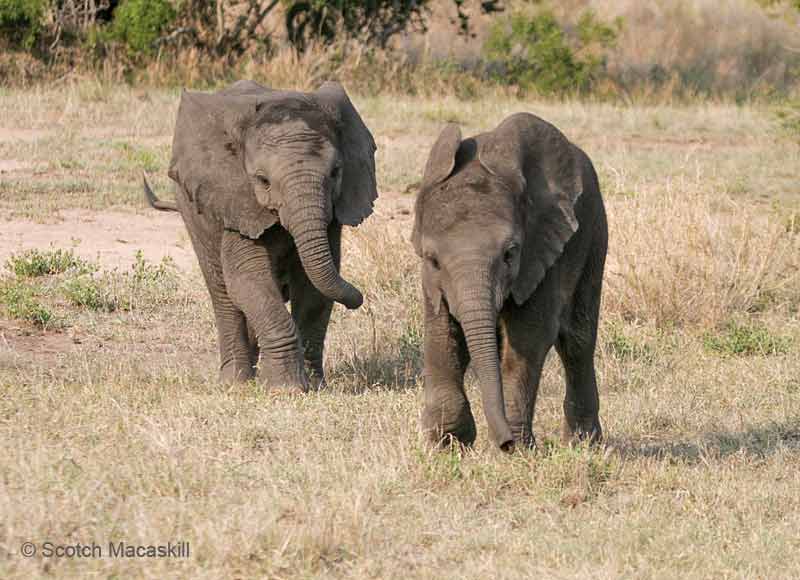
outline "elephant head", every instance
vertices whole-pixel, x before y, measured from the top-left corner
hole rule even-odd
[[[219,221],[227,229],[254,239],[278,222],[291,233],[304,268],[310,280],[322,294],[350,308],[357,308],[364,301],[361,292],[340,276],[333,261],[326,228],[334,218],[344,225],[357,225],[372,212],[373,201],[377,196],[374,155],[376,148],[373,138],[339,83],[327,82],[314,93],[274,91],[249,81],[241,81],[215,94],[184,92],[180,102],[169,174],[185,191],[196,211]]]
[[[434,145],[426,165],[420,194],[417,200],[412,242],[418,255],[423,258],[423,288],[428,302],[437,314],[444,300],[450,313],[461,325],[473,366],[480,380],[483,405],[492,439],[501,449],[513,448],[513,438],[506,418],[498,354],[497,322],[499,313],[510,297],[519,307],[529,299],[578,227],[574,207],[582,191],[581,167],[576,148],[552,125],[530,114],[517,114],[509,117],[493,131],[463,140],[457,125],[447,125]]]

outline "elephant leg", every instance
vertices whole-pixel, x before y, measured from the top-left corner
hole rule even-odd
[[[257,358],[253,359],[251,352],[251,342],[245,317],[241,310],[233,304],[227,292],[219,256],[210,251],[197,230],[202,226],[194,221],[186,221],[187,230],[210,295],[216,323],[220,361],[219,373],[221,382],[227,383],[248,381],[254,377]]]
[[[248,333],[247,324],[244,314],[234,305],[225,293],[212,298],[217,330],[220,355],[220,380],[224,383],[244,382],[254,378],[257,359],[252,359],[250,339]]]
[[[284,305],[281,288],[276,278],[280,253],[272,247],[271,240],[252,240],[232,231],[224,231],[221,247],[223,272],[227,289],[232,301],[244,314],[258,342],[259,360],[259,374],[271,386],[306,391],[307,384],[293,319]],[[254,348],[248,344],[249,357],[254,353]]]
[[[469,403],[464,390],[464,376],[469,360],[469,356],[463,332],[459,325],[450,315],[446,302],[442,300],[438,315],[435,311],[426,297],[425,307],[424,369],[423,378],[424,405],[421,419],[423,431],[431,442],[437,445],[448,442],[452,438],[465,445],[472,445],[476,436],[476,427]]]
[[[534,446],[535,440],[532,425],[539,385],[543,366],[547,355],[555,340],[556,333],[555,326],[538,319],[533,325],[527,312],[523,309],[512,306],[501,316],[501,340],[500,344],[501,356],[501,368],[506,416],[516,444],[521,446],[530,448]]]
[[[594,281],[592,276],[584,274],[579,282],[575,292],[572,308],[566,313],[567,319],[562,323],[556,346],[565,370],[566,382],[566,392],[564,402],[564,422],[562,432],[562,440],[566,443],[575,439],[602,440],[602,430],[599,418],[599,400],[594,361],[600,301],[600,281]]]
[[[311,283],[299,259],[295,258],[290,268],[289,292],[293,318],[299,332],[303,353],[305,368],[312,389],[321,389],[326,386],[323,366],[324,344],[333,305],[333,301],[325,296]],[[340,266],[341,225],[333,222],[328,229],[332,257],[337,271]]]

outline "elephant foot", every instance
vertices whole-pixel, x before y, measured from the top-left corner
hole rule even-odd
[[[287,398],[305,394],[308,390],[308,388],[302,385],[276,384],[272,384],[268,386],[268,396],[271,398]]]
[[[327,383],[324,376],[324,372],[321,364],[316,361],[307,361],[305,363],[305,370],[308,378],[309,390],[312,391],[319,391],[327,388]]]
[[[271,364],[265,362],[262,357],[259,370],[259,382],[263,384],[268,390],[270,395],[289,394],[300,394],[308,392],[309,388],[309,380],[301,364],[296,364],[291,361],[286,364],[274,362]]]
[[[477,434],[474,419],[468,407],[466,413],[462,413],[455,421],[443,421],[441,409],[433,411],[424,409],[422,416],[422,430],[428,442],[436,448],[446,448],[455,442],[468,447],[474,443]]]
[[[532,430],[528,427],[515,427],[512,423],[511,428],[512,434],[514,441],[514,447],[517,449],[533,449],[535,446],[535,438]]]
[[[245,362],[232,360],[224,363],[220,366],[219,379],[222,384],[238,384],[247,382],[255,377],[255,369],[249,362]]]
[[[594,444],[602,441],[602,428],[598,417],[584,417],[580,418],[574,417],[565,417],[562,428],[561,440],[565,444],[573,444],[579,442],[586,441]]]

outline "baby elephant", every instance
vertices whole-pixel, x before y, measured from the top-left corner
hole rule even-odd
[[[522,113],[509,116],[495,130],[463,140],[457,125],[446,126],[430,153],[416,205],[412,241],[418,255],[424,259],[422,274],[425,313],[423,430],[436,444],[452,437],[468,446],[476,439],[476,427],[462,384],[469,359],[478,377],[491,440],[503,450],[533,445],[532,419],[541,372],[548,351],[554,344],[566,370],[563,437],[599,440],[602,435],[594,360],[603,273],[607,247],[607,222],[596,174],[589,158],[554,126],[533,115]]]
[[[339,83],[326,83],[313,93],[271,90],[251,81],[241,81],[215,94],[183,92],[178,111],[169,174],[176,186],[176,204],[158,201],[145,180],[146,198],[155,209],[180,211],[210,294],[217,326],[222,381],[241,381],[253,378],[257,364],[263,380],[271,385],[302,391],[323,381],[323,345],[334,300],[354,309],[362,305],[362,293],[339,275],[341,225],[357,225],[371,213],[377,195],[373,138]],[[291,315],[283,304],[291,299]]]

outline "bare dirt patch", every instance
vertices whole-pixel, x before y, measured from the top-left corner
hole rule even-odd
[[[60,212],[61,222],[44,224],[26,220],[17,220],[6,222],[0,231],[0,262],[4,263],[10,255],[29,249],[65,248],[72,247],[76,254],[87,259],[96,260],[105,268],[126,267],[133,263],[137,252],[141,251],[145,259],[157,262],[169,255],[181,270],[190,270],[197,263],[180,216],[176,214],[152,213],[145,214],[117,211],[91,212],[84,210],[65,210]]]
[[[175,213],[114,211],[62,210],[56,223],[39,223],[26,219],[12,220],[4,223],[0,231],[0,264],[5,262],[10,255],[30,249],[73,248],[76,254],[84,258],[98,261],[104,268],[127,267],[133,263],[137,252],[141,251],[145,259],[156,262],[167,256],[171,257],[181,270],[188,271],[196,266],[196,259],[180,216]],[[413,210],[413,195],[382,193],[376,203],[374,216],[370,219],[387,223],[390,227],[409,228]]]
[[[72,353],[80,340],[72,332],[62,331],[46,331],[33,329],[27,324],[17,324],[0,320],[0,371],[18,369],[23,368],[35,362],[39,367],[58,367],[58,357],[63,353]]]
[[[33,166],[29,163],[28,163],[12,159],[0,159],[0,174],[26,170],[31,168]]]

